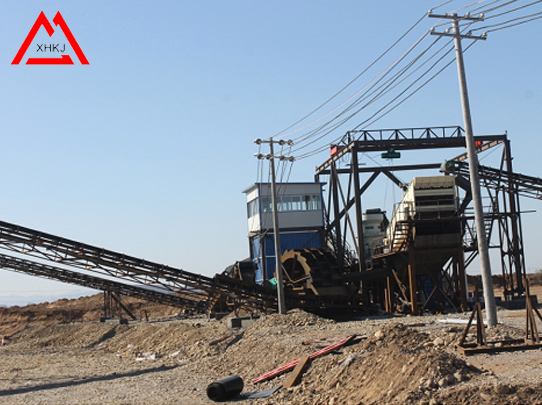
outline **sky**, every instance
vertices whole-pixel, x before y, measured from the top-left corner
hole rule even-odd
[[[27,1],[3,0],[0,6],[1,31],[0,54],[0,107],[3,174],[0,178],[0,220],[210,276],[248,255],[245,189],[263,176],[255,155],[259,150],[253,139],[275,137],[298,138],[310,131],[312,121],[324,122],[398,58],[435,24],[445,23],[426,16],[428,9],[440,13],[500,5],[503,1],[451,1],[439,8],[444,0],[334,1],[313,0],[281,1],[242,0],[220,1]],[[541,177],[539,141],[542,122],[541,34],[541,19],[488,34],[486,41],[477,41],[464,53],[474,134],[503,134],[506,130],[511,141],[515,172]],[[411,97],[365,129],[463,126],[456,67],[454,63]],[[86,289],[0,270],[0,306],[94,293]],[[323,152],[296,161],[291,168],[290,181],[313,181],[315,167],[327,160],[327,145],[368,119],[371,106],[315,143],[289,151],[298,156],[320,147]],[[522,199],[526,270],[542,269],[542,251],[539,246],[542,201]],[[390,212],[402,193],[384,180],[364,195],[364,207],[380,206]],[[37,44],[64,44],[75,65],[26,65],[27,58],[59,56],[39,51]],[[306,120],[281,133],[330,98],[366,68],[418,21],[414,30],[356,82]],[[56,31],[50,38],[42,26],[18,66],[11,63],[42,10]],[[435,163],[463,152],[404,152],[401,163],[381,162],[377,164]],[[53,18],[60,12],[90,64],[83,66]],[[542,12],[539,4],[518,12],[517,16]],[[361,161],[370,165],[379,157],[368,156]],[[488,164],[502,152],[498,151],[481,163]],[[402,173],[398,175],[408,183],[410,174]],[[423,39],[428,45],[435,37]]]

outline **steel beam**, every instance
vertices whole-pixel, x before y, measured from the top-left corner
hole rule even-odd
[[[155,302],[176,307],[189,309],[199,312],[205,312],[209,309],[207,301],[197,301],[185,298],[171,293],[161,292],[140,286],[127,284],[60,268],[14,257],[8,255],[0,254],[0,268],[67,283],[103,291],[108,291],[115,292],[119,295],[131,296],[137,298]]]
[[[219,296],[223,300],[234,299],[248,303],[258,307],[274,307],[276,300],[268,296],[269,290],[261,286],[244,283],[229,283],[216,277],[212,278],[116,252],[12,224],[0,221],[0,248],[11,251],[36,257],[83,270],[134,282],[140,285],[153,285],[174,292],[178,292],[197,300],[207,300],[216,301],[215,297]]]

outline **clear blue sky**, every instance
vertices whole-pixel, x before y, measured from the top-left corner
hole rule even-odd
[[[2,40],[0,44],[0,107],[3,174],[0,178],[0,220],[9,222],[207,275],[218,273],[229,264],[248,255],[244,189],[257,180],[254,138],[272,136],[317,107],[362,71],[429,10],[444,1],[272,1],[248,0],[216,1],[3,1],[0,6]],[[516,172],[542,177],[539,142],[542,125],[542,79],[540,75],[542,19],[515,27],[489,33],[487,41],[479,41],[465,54],[474,128],[476,134],[510,134]],[[411,98],[368,128],[397,128],[463,125],[455,63]],[[50,39],[42,28],[20,65],[12,66],[11,62],[41,10],[50,21],[59,10],[91,64],[82,66],[70,50],[75,66],[26,66],[27,57],[48,56],[36,52],[36,43],[67,43],[58,26]],[[0,304],[11,304],[9,294],[50,298],[78,293],[81,289],[0,270]],[[523,200],[522,209],[538,211],[523,216],[528,271],[542,268],[542,251],[539,247],[542,201]],[[425,18],[407,40],[394,48],[380,66],[359,79],[350,89],[321,111],[326,113],[366,84],[435,24],[436,19]],[[312,181],[315,167],[326,159],[326,152],[295,162],[290,180]],[[389,208],[401,194],[384,183],[367,197],[366,208],[382,205]],[[345,125],[314,145],[325,145],[366,119],[363,111]],[[448,156],[405,154],[405,160],[439,162]],[[456,0],[434,11],[452,11],[476,2]],[[519,16],[542,11],[540,5],[521,11]],[[481,7],[493,1],[477,2]]]

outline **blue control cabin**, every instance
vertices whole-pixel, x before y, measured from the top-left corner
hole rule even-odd
[[[324,183],[278,183],[277,188],[277,207],[280,232],[281,254],[290,249],[315,248],[322,248],[325,243],[324,233],[323,188]],[[247,211],[250,252],[250,256],[256,267],[256,283],[262,284],[274,277],[276,253],[275,254],[273,225],[271,183],[257,183],[244,191],[247,198]]]

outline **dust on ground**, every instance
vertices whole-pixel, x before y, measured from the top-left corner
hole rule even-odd
[[[0,348],[0,404],[211,404],[205,392],[208,384],[233,373],[245,381],[244,392],[255,392],[282,385],[289,373],[255,385],[250,382],[262,374],[318,350],[347,336],[357,336],[350,344],[311,361],[299,385],[289,389],[282,389],[266,399],[238,400],[225,403],[270,404],[349,404],[495,404],[542,403],[542,354],[540,350],[480,355],[465,357],[454,348],[463,332],[464,325],[451,323],[450,319],[466,320],[469,314],[361,318],[347,322],[337,322],[298,310],[289,311],[287,315],[267,315],[245,330],[230,330],[224,320],[211,319],[205,316],[183,316],[171,308],[147,307],[144,320],[124,324],[98,322],[102,297],[98,296],[49,304],[47,310],[32,308],[4,309],[0,314],[0,332],[12,331],[9,344]],[[487,330],[489,340],[524,338],[524,311],[503,311],[499,312],[499,326]],[[75,307],[95,308],[80,315],[80,319],[74,321]],[[71,307],[71,321],[65,317]],[[134,300],[132,309],[137,308],[138,302]],[[50,315],[56,311],[57,319]]]

